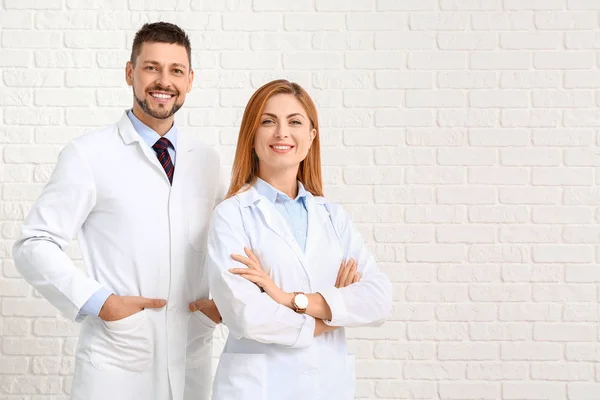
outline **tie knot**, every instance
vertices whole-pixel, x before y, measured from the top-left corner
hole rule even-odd
[[[170,142],[167,138],[162,137],[151,147],[157,151],[166,151],[169,147],[171,143]]]

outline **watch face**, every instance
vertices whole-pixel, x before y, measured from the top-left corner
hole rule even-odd
[[[309,303],[307,296],[303,294],[297,294],[294,299],[294,301],[297,307],[301,309],[304,309],[308,307],[308,303]]]

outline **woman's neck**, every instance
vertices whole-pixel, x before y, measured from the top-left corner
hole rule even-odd
[[[259,169],[258,177],[268,183],[276,189],[284,193],[292,199],[296,198],[298,191],[297,176],[298,170],[296,167],[295,169],[274,171],[270,171],[266,169]]]

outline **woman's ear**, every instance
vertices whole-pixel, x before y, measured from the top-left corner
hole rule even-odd
[[[313,128],[310,133],[310,137],[311,145],[312,143],[315,138],[317,134],[317,133],[316,129]]]

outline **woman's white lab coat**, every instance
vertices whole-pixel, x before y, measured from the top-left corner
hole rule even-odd
[[[212,336],[215,325],[204,315],[189,312],[188,303],[209,295],[208,280],[203,269],[209,218],[219,195],[219,158],[215,151],[179,133],[174,178],[172,187],[153,151],[135,131],[127,115],[123,115],[118,123],[76,138],[62,151],[53,174],[23,225],[22,237],[14,247],[15,265],[25,278],[68,318],[75,319],[82,305],[102,286],[118,295],[168,299],[163,309],[147,309],[120,321],[106,322],[92,315],[83,319],[77,348],[71,398],[75,400],[202,400],[209,396],[211,377]],[[87,277],[64,253],[77,233],[86,268]]]
[[[207,262],[212,295],[230,332],[219,362],[213,387],[213,400],[285,400],[354,399],[354,357],[348,354],[343,327],[314,338],[315,319],[278,304],[254,284],[239,276],[229,273],[227,269],[243,266],[230,258],[232,253],[244,255],[243,246],[249,246],[257,256],[262,267],[282,290],[289,292],[321,293],[331,308],[332,320],[326,322],[333,326],[348,327],[381,324],[391,312],[391,286],[389,280],[378,268],[374,258],[365,245],[359,233],[341,207],[327,202],[325,198],[307,195],[308,225],[306,249],[302,252],[285,220],[271,203],[252,188],[222,202],[213,213],[209,234]],[[341,261],[355,258],[362,276],[361,281],[344,288],[334,288]]]

